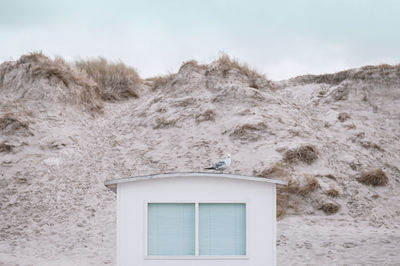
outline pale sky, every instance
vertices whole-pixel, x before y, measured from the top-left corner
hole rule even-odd
[[[183,61],[195,59],[201,63],[208,63],[218,57],[220,52],[224,52],[266,74],[268,78],[275,80],[287,78],[302,74],[315,74],[339,71],[348,68],[381,63],[400,64],[400,0],[282,0],[278,1],[260,0],[239,1],[233,0],[176,0],[118,1],[88,0],[84,1],[62,0],[0,0],[0,62],[16,58],[25,53],[40,50],[50,56],[59,55],[70,61],[77,59],[101,56],[111,60],[120,60],[137,69],[142,78],[177,71]]]

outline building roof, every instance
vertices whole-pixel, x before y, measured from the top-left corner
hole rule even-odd
[[[116,193],[116,188],[118,184],[131,182],[140,181],[159,179],[175,177],[216,177],[233,179],[250,181],[276,184],[287,185],[287,182],[279,180],[275,180],[261,177],[247,176],[232,174],[217,173],[193,172],[180,172],[176,173],[170,173],[156,174],[140,176],[136,176],[105,181],[105,186],[112,190]]]

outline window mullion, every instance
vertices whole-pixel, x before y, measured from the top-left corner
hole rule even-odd
[[[195,204],[195,256],[199,256],[199,204],[197,201]]]

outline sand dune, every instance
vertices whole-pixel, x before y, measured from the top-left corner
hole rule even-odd
[[[115,195],[102,185],[106,179],[170,171],[199,171],[228,152],[233,156],[230,172],[287,180],[290,186],[279,189],[278,265],[346,265],[398,265],[400,238],[400,198],[396,192],[400,190],[400,108],[400,66],[373,66],[324,75],[298,77],[283,81],[271,81],[248,67],[226,57],[204,66],[192,61],[184,63],[178,73],[138,82],[129,93],[104,87],[107,94],[101,93],[99,84],[86,73],[63,61],[25,56],[18,61],[4,62],[0,67],[0,265],[115,265]],[[360,177],[381,169],[388,181],[378,186],[362,184]]]

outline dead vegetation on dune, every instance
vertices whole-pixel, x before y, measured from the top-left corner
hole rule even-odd
[[[234,139],[237,139],[243,141],[255,141],[259,139],[263,134],[261,133],[267,129],[267,125],[263,122],[258,122],[260,123],[252,124],[246,123],[236,127],[229,136]]]
[[[164,117],[157,117],[155,120],[155,124],[153,125],[153,129],[163,129],[173,127],[175,127],[178,121],[178,119],[168,119]]]
[[[135,69],[127,66],[121,62],[108,62],[104,57],[98,57],[100,58],[89,60],[82,60],[75,62],[76,65],[80,70],[85,71],[92,80],[97,83],[102,99],[108,101],[112,101],[134,97],[139,97],[138,91],[142,83],[142,81]]]
[[[253,175],[259,177],[270,178],[274,178],[283,179],[289,176],[290,172],[289,167],[283,163],[279,162],[276,163],[272,165],[272,166],[261,171],[253,171]]]
[[[239,62],[237,59],[233,59],[226,54],[222,54],[216,62],[217,64],[216,70],[221,71],[223,77],[227,77],[229,72],[232,70],[235,70],[241,73],[247,77],[249,87],[257,89],[266,88],[273,88],[272,83],[266,78],[264,74],[259,73],[258,71],[253,68],[249,68],[248,64]]]
[[[330,74],[314,75],[304,75],[291,79],[298,82],[309,84],[310,83],[323,83],[333,85],[337,85],[347,80],[360,81],[366,81],[377,80],[383,81],[394,80],[389,76],[393,73],[398,76],[400,73],[400,64],[396,65],[380,64],[382,65],[370,65],[366,66],[356,69],[351,69],[342,71],[335,73]]]
[[[330,203],[325,203],[321,205],[320,209],[326,213],[327,214],[333,214],[338,212],[340,207],[338,204],[333,203],[329,202]]]
[[[60,57],[56,57],[52,59],[46,56],[41,52],[35,52],[21,56],[15,65],[10,64],[6,71],[11,71],[11,68],[19,68],[27,74],[32,83],[36,82],[35,90],[29,89],[29,97],[33,96],[33,99],[40,99],[40,94],[53,100],[80,105],[92,112],[101,112],[103,107],[103,101],[111,101],[134,97],[138,97],[142,81],[136,71],[132,68],[120,62],[109,62],[105,59],[101,57],[91,60],[83,60],[77,61],[73,64],[69,64]],[[43,79],[48,80],[50,87],[55,86],[57,90],[53,89],[49,92],[37,91],[37,97],[35,92],[44,86],[40,83]],[[22,92],[21,95],[27,95]]]
[[[315,176],[304,174],[304,179],[300,181],[292,179],[289,179],[287,186],[277,186],[277,217],[282,217],[286,212],[290,208],[295,209],[297,212],[298,206],[298,201],[293,201],[292,198],[294,196],[306,197],[310,192],[317,190],[320,186],[318,181]]]
[[[339,194],[338,190],[332,187],[330,187],[326,192],[327,195],[331,197],[335,198],[339,196]]]
[[[290,176],[290,171],[287,165],[278,162],[271,167],[260,172],[252,172],[256,176],[266,178],[274,178],[288,180],[287,185],[281,185],[277,186],[276,196],[277,198],[277,217],[282,217],[286,213],[289,208],[295,209],[297,212],[298,208],[299,201],[291,199],[294,197],[299,197],[306,198],[311,192],[315,191],[321,187],[317,178],[313,175],[309,174],[305,174],[297,179]]]
[[[299,161],[309,164],[313,163],[314,161],[318,159],[318,153],[317,148],[313,145],[308,144],[304,144],[294,149],[290,149],[285,152],[283,160],[288,163],[295,163]]]
[[[322,210],[326,214],[333,214],[339,211],[340,205],[336,203],[329,202],[321,203],[314,199],[322,196],[310,193],[320,190],[325,194],[332,198],[337,198],[339,194],[338,190],[331,185],[327,191],[323,189],[317,177],[322,175],[305,174],[296,177],[292,176],[293,173],[290,165],[282,162],[277,162],[270,167],[262,171],[253,171],[254,176],[265,178],[272,178],[282,180],[288,180],[286,185],[277,185],[276,196],[277,201],[276,212],[277,218],[282,217],[290,210],[294,210],[296,214],[299,210],[301,201],[309,204],[310,201],[318,202],[317,204],[314,204],[313,208],[317,210]]]
[[[277,162],[270,167],[261,171],[253,171],[253,175],[262,178],[274,178],[282,180],[282,179],[286,179],[290,176],[290,171],[286,165],[280,162]],[[289,196],[288,186],[284,185],[278,185],[276,189],[276,194],[277,203],[276,210],[276,215],[278,218],[283,216],[286,212],[286,209],[289,208],[290,194]]]
[[[185,108],[190,106],[194,106],[196,103],[196,99],[192,97],[190,97],[180,100],[178,100],[173,104],[178,107]]]
[[[161,88],[166,86],[169,81],[173,79],[176,75],[177,74],[167,74],[169,75],[157,76],[146,79],[146,81],[150,82],[152,91],[153,90],[157,90]]]
[[[215,121],[216,114],[214,110],[213,110],[210,109],[196,115],[195,118],[196,122],[199,123],[207,121]]]
[[[196,60],[192,59],[192,60],[185,61],[182,63],[179,71],[182,71],[180,70],[187,67],[191,67],[195,69],[201,69],[205,70],[207,67],[207,65],[199,64]]]
[[[31,63],[37,63],[41,61],[45,61],[49,59],[49,58],[42,53],[42,51],[35,51],[28,54],[24,55],[23,55],[19,58],[17,62],[18,64]]]
[[[12,151],[14,147],[14,146],[5,142],[1,142],[3,143],[0,143],[0,154],[1,152],[5,152],[7,153]]]
[[[363,148],[368,149],[372,149],[383,152],[384,151],[385,151],[381,146],[377,144],[372,142],[373,141],[363,140],[359,140],[357,141]]]
[[[101,112],[103,106],[99,96],[99,90],[96,84],[88,78],[86,74],[72,67],[60,57],[53,59],[46,56],[41,52],[34,52],[27,55],[21,56],[17,63],[17,67],[23,65],[30,69],[31,73],[33,79],[47,79],[50,83],[57,82],[62,82],[67,89],[61,96],[64,100],[68,97],[68,101],[82,105],[91,112]]]
[[[218,59],[210,64],[200,64],[195,60],[191,60],[183,62],[178,72],[173,74],[161,75],[145,79],[145,84],[148,84],[153,91],[158,90],[167,86],[173,86],[189,76],[193,77],[192,73],[197,73],[196,77],[205,76],[206,88],[212,88],[216,85],[215,82],[220,81],[225,82],[231,79],[237,79],[244,83],[249,87],[257,89],[266,88],[273,88],[272,82],[266,79],[265,75],[258,72],[254,69],[249,67],[246,63],[242,63],[235,59],[230,58],[227,54],[222,54]],[[187,82],[190,80],[184,80]]]
[[[276,217],[279,218],[284,216],[288,207],[289,207],[289,194],[286,186],[277,186],[276,191],[276,202],[277,200],[276,207]]]
[[[72,83],[88,86],[92,85],[85,75],[71,68],[69,64],[64,61],[61,57],[57,57],[53,60],[46,56],[41,52],[36,52],[21,56],[17,63],[18,64],[31,64],[32,68],[32,73],[33,77],[39,77],[49,79],[55,78],[62,82],[65,86],[69,88]]]
[[[4,134],[5,135],[12,135],[19,134],[28,135],[32,135],[29,128],[29,124],[27,121],[23,121],[20,117],[13,113],[7,113],[0,117],[0,132]]]
[[[238,59],[233,59],[229,57],[230,56],[226,54],[222,54],[218,59],[217,61],[219,69],[225,74],[231,69],[235,69],[244,74],[249,78],[253,77],[257,78],[258,77],[264,78],[266,77],[262,74],[258,73],[255,69],[250,68],[246,63],[239,63]]]
[[[350,89],[349,84],[345,83],[338,86],[332,93],[332,98],[336,101],[343,101],[347,99],[349,95],[351,87]]]
[[[349,114],[345,112],[340,112],[338,115],[338,119],[340,122],[344,122],[349,119],[351,118],[350,114]]]
[[[84,76],[77,72],[74,72],[66,62],[61,58],[57,57],[53,60],[41,54],[37,55],[32,54],[27,58],[34,58],[33,60],[36,64],[32,64],[32,74],[34,78],[45,78],[49,80],[54,78],[62,82],[66,87],[70,88],[71,83],[75,83],[80,85],[89,86],[90,88],[89,82]],[[23,56],[22,56],[18,63],[24,63],[29,60]]]
[[[314,197],[321,197],[310,193],[320,190],[330,197],[333,198],[337,198],[339,194],[338,190],[332,186],[327,190],[323,190],[317,176],[310,174],[305,174],[301,176],[293,177],[290,168],[290,166],[281,162],[277,162],[272,166],[260,172],[253,172],[254,176],[269,178],[274,178],[282,180],[288,180],[287,185],[281,185],[277,186],[277,217],[283,217],[289,209],[293,209],[297,213],[299,210],[301,202],[306,202],[315,201]],[[322,210],[327,214],[333,214],[339,211],[340,205],[336,203],[329,202],[319,203],[314,206],[314,209]]]
[[[312,175],[306,174],[305,173],[304,178],[301,182],[297,180],[292,179],[288,181],[288,192],[294,194],[302,196],[304,196],[317,189],[321,187],[316,177]]]
[[[361,183],[368,185],[375,186],[384,186],[388,184],[388,178],[384,172],[381,168],[378,169],[370,170],[362,173],[360,177],[357,180]]]

